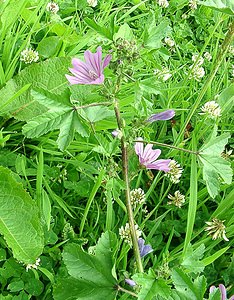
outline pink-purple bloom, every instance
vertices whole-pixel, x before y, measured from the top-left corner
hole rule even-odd
[[[125,279],[125,282],[129,285],[133,287],[136,286],[136,282],[133,280],[129,279]]]
[[[166,110],[166,111],[151,115],[147,120],[147,122],[151,123],[155,121],[162,120],[168,120],[172,119],[175,115],[175,111],[173,110]]]
[[[102,48],[99,46],[96,53],[93,53],[88,50],[84,52],[84,56],[85,62],[84,62],[77,58],[72,59],[72,62],[73,68],[69,68],[70,72],[75,76],[65,75],[68,80],[72,85],[75,84],[102,84],[104,81],[104,76],[103,72],[104,68],[108,65],[111,59],[111,55],[107,55],[102,62]]]
[[[221,296],[221,300],[228,300],[227,296],[227,292],[225,286],[223,284],[219,284],[218,289],[220,290]],[[209,292],[212,293],[215,289],[216,287],[215,286],[211,286]],[[229,297],[229,300],[234,300],[234,295],[232,295],[230,299]]]
[[[153,145],[151,144],[147,144],[145,148],[144,147],[142,142],[140,142],[143,139],[139,138],[137,139],[140,141],[135,143],[135,151],[139,158],[139,160],[140,164],[144,166],[148,169],[153,169],[160,170],[166,172],[170,171],[169,163],[172,161],[169,159],[163,159],[157,160],[161,153],[161,150],[158,149],[154,150],[152,149]]]
[[[152,245],[147,244],[146,246],[145,244],[145,240],[141,238],[139,238],[138,241],[138,245],[140,253],[140,256],[143,257],[152,252],[153,252],[153,250],[151,246]]]

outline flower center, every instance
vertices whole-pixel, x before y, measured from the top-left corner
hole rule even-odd
[[[93,70],[89,70],[89,75],[91,79],[97,79],[98,77],[98,76]]]

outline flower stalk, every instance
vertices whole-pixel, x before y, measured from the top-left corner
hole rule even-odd
[[[196,151],[190,151],[192,150],[185,149],[171,145],[163,143],[157,142],[149,142],[152,144],[158,145],[160,146],[169,148],[185,152],[196,155],[199,155],[199,152],[198,151],[194,152]],[[135,140],[134,142],[148,143],[147,141],[143,140]]]
[[[122,167],[123,177],[125,184],[125,193],[126,205],[129,223],[131,233],[132,243],[138,271],[140,273],[144,272],[138,245],[138,240],[135,228],[134,216],[131,201],[130,189],[129,185],[128,166],[128,157],[127,142],[125,138],[124,133],[121,138],[121,142],[122,162]],[[115,97],[114,102],[114,109],[117,122],[118,126],[118,128],[121,132],[123,129],[123,122],[120,113],[118,101]]]
[[[121,287],[122,286],[117,285],[116,288],[117,290],[128,294],[133,296],[134,297],[138,298],[136,297],[138,297],[136,293],[130,291]]]

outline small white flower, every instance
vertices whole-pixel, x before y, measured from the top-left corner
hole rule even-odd
[[[204,222],[208,225],[205,229],[205,231],[208,231],[207,235],[211,235],[213,240],[216,240],[218,238],[222,238],[226,241],[230,241],[229,240],[226,235],[226,228],[224,224],[222,224],[226,221],[222,221],[216,218],[213,218],[211,222]]]
[[[172,183],[179,183],[181,175],[182,175],[183,170],[180,165],[180,164],[175,161],[176,160],[171,160],[170,164],[169,162],[170,171],[165,174],[165,176],[169,178]]]
[[[57,14],[58,10],[59,12],[59,8],[58,4],[57,4],[53,2],[49,2],[46,7],[46,10],[54,14]]]
[[[200,54],[194,54],[192,57],[192,61],[195,63],[197,61],[196,65],[202,66],[201,65],[203,64],[204,60],[201,56],[200,58],[199,55]],[[198,61],[196,60],[198,59]],[[199,57],[199,60],[198,58]]]
[[[27,64],[31,64],[29,63],[35,62],[39,60],[39,56],[38,52],[33,50],[34,49],[29,48],[28,50],[28,48],[24,50],[21,53],[20,60],[25,62]]]
[[[131,246],[132,246],[132,241],[130,227],[129,223],[126,223],[125,227],[123,226],[122,225],[120,229],[119,230],[119,234],[122,239]],[[141,235],[142,234],[141,230],[137,229],[139,228],[137,224],[135,224],[135,229],[137,237],[137,240]]]
[[[169,37],[166,37],[164,41],[165,41],[165,42],[169,47],[173,47],[175,44],[174,40]]]
[[[167,81],[172,75],[171,73],[167,72],[165,73],[163,73],[162,76],[163,81]]]
[[[232,55],[234,55],[234,46],[230,45],[229,48],[229,53]]]
[[[156,75],[164,81],[168,80],[172,75],[167,68],[163,67],[162,70],[156,69],[154,71],[154,75]]]
[[[36,262],[33,264],[27,264],[26,267],[26,271],[29,271],[27,270],[34,268],[32,269],[37,269],[40,264],[40,258],[36,259]]]
[[[184,13],[184,15],[183,13],[181,17],[183,18],[181,19],[188,19],[189,16],[188,15]]]
[[[158,5],[164,8],[167,8],[169,6],[169,2],[166,0],[158,0]]]
[[[135,210],[137,206],[142,204],[145,203],[145,195],[144,191],[140,188],[136,189],[135,189],[130,192],[130,198],[133,209]]]
[[[189,77],[189,79],[194,78],[195,80],[200,81],[200,80],[203,76],[204,78],[205,72],[204,68],[199,66],[195,66],[195,68],[193,65],[189,67],[191,68],[189,69],[193,68],[193,70]]]
[[[234,65],[232,65],[232,77],[234,77]]]
[[[185,201],[185,196],[183,194],[182,195],[178,189],[174,194],[174,195],[173,197],[170,193],[168,196],[168,200],[169,199],[173,201],[168,201],[169,206],[171,204],[172,204],[180,208],[181,208],[181,207]]]
[[[212,57],[210,53],[209,52],[205,52],[204,55],[205,58],[209,61],[213,60],[212,59]]]
[[[214,101],[210,101],[206,103],[201,107],[202,113],[200,114],[205,114],[209,116],[210,118],[214,119],[221,116],[221,109],[219,105],[219,104]]]
[[[98,0],[87,0],[88,5],[92,7],[96,7],[98,2],[96,1]]]
[[[197,8],[197,0],[189,0],[189,6],[192,10],[196,10]]]

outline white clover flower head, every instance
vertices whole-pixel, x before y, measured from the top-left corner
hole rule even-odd
[[[169,168],[170,168],[169,172],[168,172],[164,175],[169,178],[172,183],[176,183],[175,184],[180,182],[180,178],[182,174],[183,170],[180,165],[180,164],[175,161],[176,160],[171,160],[171,162],[169,164]]]
[[[92,7],[96,7],[98,2],[96,1],[98,0],[87,0],[88,5]]]
[[[204,222],[208,225],[205,229],[205,231],[208,231],[207,235],[211,235],[213,240],[216,240],[218,238],[222,238],[226,241],[230,241],[229,240],[226,236],[226,232],[225,230],[226,228],[224,224],[225,220],[222,221],[216,218],[213,218],[211,222]]]
[[[126,223],[125,227],[123,226],[122,225],[120,229],[119,230],[119,234],[122,239],[131,246],[132,246],[132,241],[130,227],[129,223]],[[137,237],[137,239],[139,239],[142,233],[137,224],[135,224],[135,229]]]
[[[135,189],[130,192],[130,198],[133,209],[136,209],[137,206],[142,204],[145,203],[146,200],[144,191],[140,188],[136,189]]]
[[[170,193],[168,196],[168,200],[169,199],[173,201],[168,201],[169,206],[171,204],[172,204],[180,208],[181,208],[181,207],[185,201],[185,196],[183,194],[182,195],[178,189],[174,194],[174,195],[173,197]]]
[[[196,10],[197,8],[197,0],[189,0],[189,6],[192,10]]]
[[[40,264],[40,258],[36,259],[36,262],[33,264],[27,264],[26,267],[26,271],[28,271],[30,269],[37,269]]]
[[[204,55],[205,58],[209,61],[213,60],[212,59],[212,57],[210,53],[209,52],[205,52]]]
[[[193,68],[192,72],[189,77],[189,79],[193,79],[192,78],[198,81],[200,81],[201,78],[205,76],[205,71],[203,67],[197,65],[194,67],[193,65],[191,66],[190,67],[191,70]]]
[[[230,45],[229,48],[229,53],[232,55],[234,55],[234,46]]]
[[[232,65],[232,77],[234,77],[234,65]]]
[[[26,63],[27,64],[29,64],[33,62],[37,62],[39,60],[39,56],[38,52],[34,50],[31,48],[23,50],[20,55],[20,60]]]
[[[168,69],[165,67],[163,67],[161,72],[159,74],[159,78],[160,76],[163,81],[167,81],[168,79],[172,77],[172,75],[169,70],[170,69]]]
[[[168,45],[169,47],[173,47],[175,44],[174,40],[169,37],[166,37],[164,40],[167,46]]]
[[[186,13],[182,14],[181,18],[182,16],[182,19],[188,19],[189,15],[188,17],[188,14],[184,14]]]
[[[167,8],[169,6],[169,2],[166,0],[158,0],[158,5],[164,8]]]
[[[221,109],[218,103],[214,101],[208,101],[210,102],[206,102],[201,108],[202,113],[200,114],[205,114],[209,117],[213,119],[214,119],[221,116]]]
[[[57,3],[53,2],[49,2],[46,7],[46,10],[54,14],[58,14],[57,13],[59,10],[59,5]]]
[[[193,62],[195,63],[197,61],[196,65],[197,65],[201,66],[204,62],[204,60],[201,56],[200,58],[199,55],[200,54],[193,54],[192,59]],[[198,59],[198,61],[196,60]],[[199,60],[198,58],[199,57]]]

